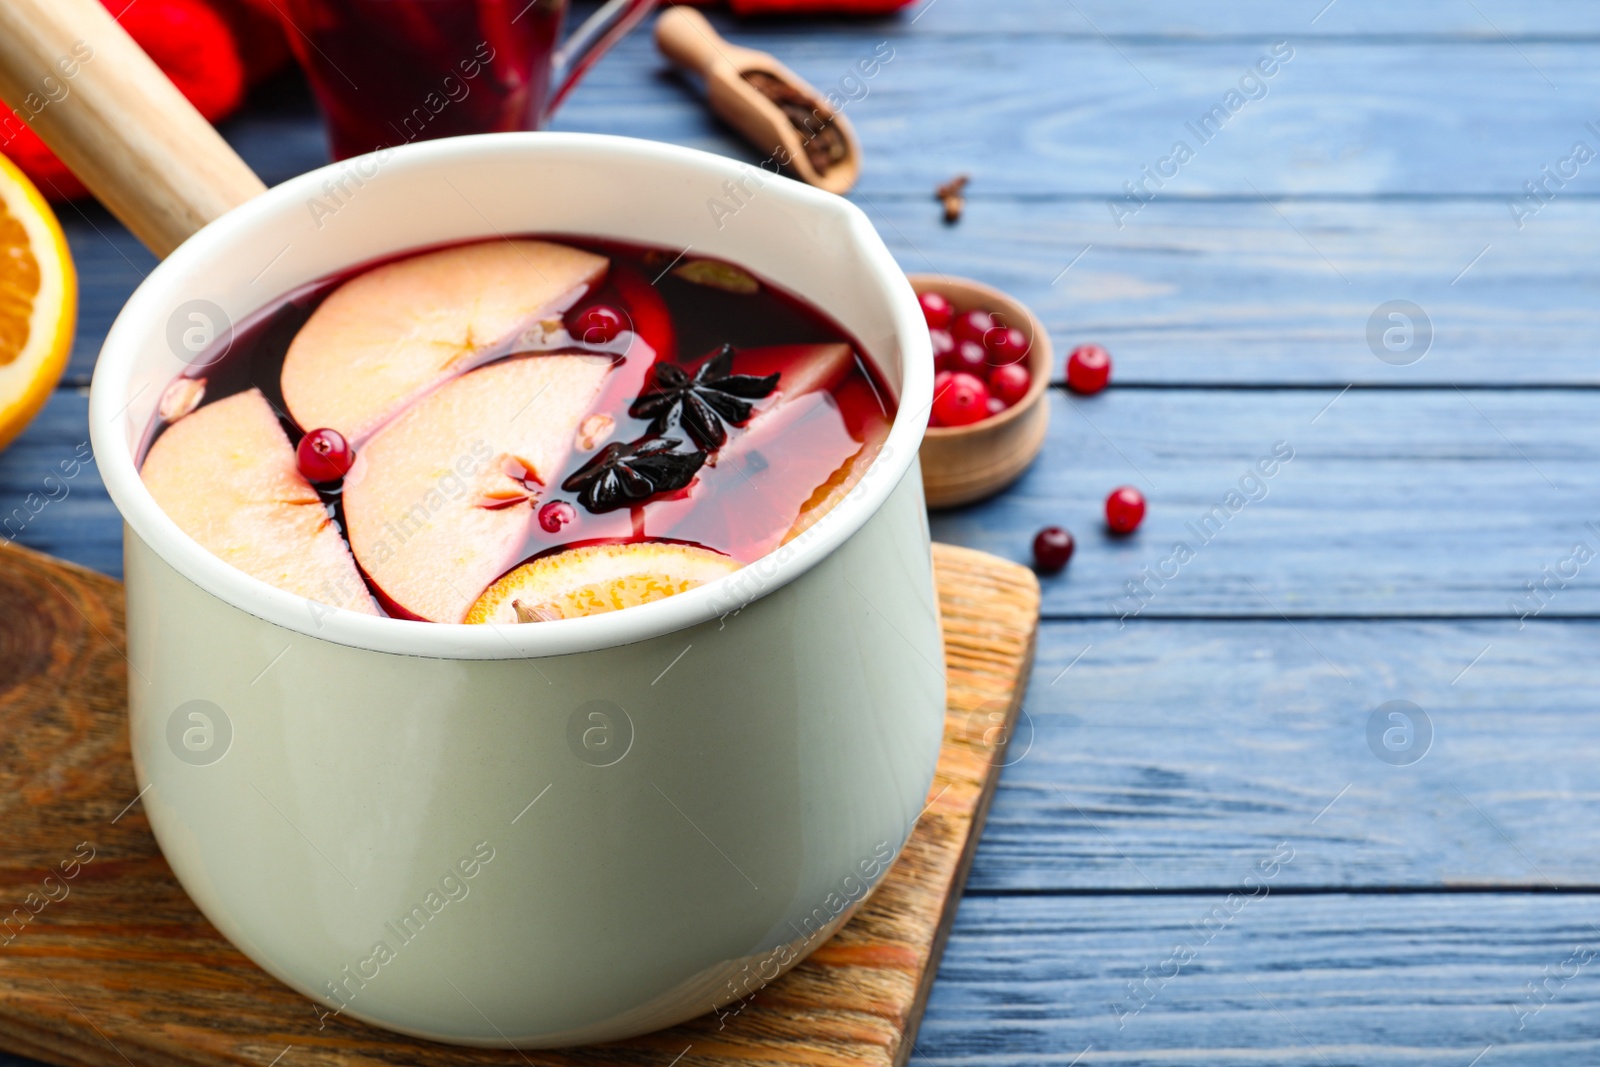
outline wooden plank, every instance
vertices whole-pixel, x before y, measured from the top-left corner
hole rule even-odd
[[[1279,882],[1296,886],[1600,886],[1600,826],[1587,814],[1600,794],[1600,719],[1591,713],[1600,682],[1597,622],[1530,622],[1525,630],[1500,622],[1277,622],[1087,623],[1046,622],[1023,720],[1006,754],[1004,776],[970,883],[979,892],[1171,891],[1228,885],[1244,862],[1291,835],[1306,846]],[[1392,699],[1416,704],[1411,748],[1385,762],[1366,733],[1374,711]]]
[[[69,389],[87,386],[107,331],[136,286],[155,265],[155,258],[96,201],[83,201],[54,205],[68,241],[79,282],[78,323],[69,364],[63,377],[62,386]]]
[[[89,448],[86,389],[58,389],[34,423],[0,453],[0,542],[21,544],[109,575],[120,575],[122,567],[122,527],[118,513],[108,497]]]
[[[891,872],[837,935],[786,976],[715,1014],[654,1035],[602,1047],[530,1053],[456,1048],[389,1035],[344,1018],[329,1016],[249,963],[206,922],[170,876],[139,807],[127,748],[121,588],[109,579],[16,548],[0,548],[0,811],[7,816],[8,846],[0,856],[0,884],[14,904],[0,935],[0,1046],[74,1067],[260,1065],[286,1056],[327,1065],[674,1064],[693,1049],[696,1062],[741,1067],[751,1064],[905,1064],[998,774],[987,737],[1014,721],[1031,661],[1037,616],[1037,583],[1027,570],[967,550],[938,545],[934,550],[949,681],[945,742],[925,812]]]
[[[1269,881],[1252,884],[1261,896],[1229,912],[1226,890],[1198,897],[974,898],[965,899],[918,1046],[918,1063],[976,1066],[1022,1064],[1210,1065],[1258,1063],[1301,1067],[1419,1065],[1499,1067],[1594,1062],[1600,1049],[1594,1022],[1600,1002],[1595,981],[1597,899],[1591,895],[1552,898],[1525,894],[1288,896],[1271,893]],[[1241,860],[1234,889],[1270,852]],[[1281,869],[1290,871],[1310,845],[1290,840],[1296,857]],[[1194,954],[1169,964],[1179,946]],[[1528,983],[1548,985],[1537,1001]]]
[[[1566,572],[1566,587],[1542,592],[1544,616],[1593,614],[1600,609],[1600,589],[1570,557],[1579,540],[1600,555],[1600,534],[1585,524],[1600,519],[1587,505],[1600,462],[1590,393],[1367,390],[1157,391],[1116,389],[1085,400],[1057,391],[1045,453],[1007,493],[977,507],[935,515],[934,536],[1020,561],[1027,560],[1034,531],[1048,524],[1065,524],[1079,539],[1069,570],[1043,583],[1046,616],[1094,617],[1339,615],[1514,616],[1513,598],[1527,596],[1526,583],[1545,581],[1545,567]],[[1151,502],[1145,523],[1132,538],[1112,538],[1103,527],[1103,499],[1120,483],[1140,486]],[[1251,474],[1281,444],[1295,453],[1269,480]]]
[[[871,219],[906,270],[975,277],[1015,295],[1044,321],[1059,352],[1092,339],[1111,348],[1118,385],[1241,384],[1396,385],[1600,384],[1600,364],[1592,358],[1592,339],[1600,329],[1600,311],[1589,297],[1600,280],[1581,249],[1600,236],[1600,202],[1557,200],[1519,233],[1501,201],[1266,203],[1255,197],[1231,203],[1156,200],[1118,232],[1100,202],[972,202],[958,227],[943,226],[932,201],[862,201]],[[1383,345],[1382,330],[1394,324],[1378,308],[1399,298],[1421,306],[1414,349],[1395,352]],[[1374,316],[1378,321],[1378,357],[1367,335]]]
[[[1382,5],[1373,0],[1341,0],[1313,27],[1294,10],[1265,0],[1202,13],[1172,2],[1154,16],[1111,5],[937,0],[924,14],[884,20],[736,21],[712,14],[739,41],[773,50],[826,90],[884,40],[896,55],[853,99],[846,108],[870,136],[869,193],[930,193],[946,165],[961,165],[979,178],[972,195],[1009,191],[1118,194],[1144,163],[1164,155],[1184,125],[1219,101],[1251,61],[1258,43],[1323,35],[1342,17],[1358,40],[1309,42],[1225,133],[1198,158],[1175,193],[1250,192],[1241,175],[1269,192],[1472,192],[1498,198],[1510,194],[1583,131],[1594,75],[1589,55],[1600,29],[1600,14],[1587,5],[1560,4],[1495,11],[1492,25],[1471,8],[1443,0],[1415,5]],[[626,39],[589,74],[558,115],[553,128],[615,133],[686,143],[759,161],[732,132],[715,121],[642,33]],[[251,108],[222,125],[231,143],[270,185],[327,161],[321,131],[304,88],[288,76],[253,94]],[[1118,19],[1145,31],[1112,47],[1085,19],[1112,35]],[[936,150],[929,150],[922,115],[941,126]],[[1357,81],[1383,93],[1353,98],[1345,89]],[[990,143],[1017,144],[1021,152],[989,156]],[[1271,103],[1273,120],[1257,122],[1251,110]],[[1402,23],[1427,36],[1426,42],[1405,40]],[[1429,102],[1425,111],[1395,104],[1407,98]],[[1520,151],[1484,153],[1485,144]],[[970,145],[972,158],[953,155]],[[1470,152],[1474,166],[1457,165]]]
[[[922,29],[950,0],[939,0],[925,20],[842,24],[832,33],[801,34],[770,23],[722,23],[734,42],[772,52],[823,91],[837,90],[865,148],[859,196],[932,196],[933,188],[957,172],[971,173],[970,197],[1086,196],[1106,218],[1105,197],[1120,197],[1183,140],[1194,158],[1167,165],[1159,196],[1359,195],[1470,195],[1490,199],[1499,207],[1567,155],[1577,139],[1600,151],[1600,135],[1593,132],[1596,39],[1507,42],[1487,28],[1483,41],[1412,40],[1378,31],[1358,38],[1329,39],[1288,32],[1223,40],[1106,39],[1030,32],[933,34]],[[591,73],[558,114],[552,128],[618,133],[683,143],[757,162],[763,158],[710,116],[696,87],[665,70],[647,35],[630,37]],[[1287,46],[1272,78],[1250,83],[1204,135],[1192,131],[1280,40]],[[1570,165],[1558,196],[1596,194],[1594,167]],[[858,64],[889,56],[893,56],[864,79]],[[1057,19],[1076,19],[1071,5],[1062,5]]]

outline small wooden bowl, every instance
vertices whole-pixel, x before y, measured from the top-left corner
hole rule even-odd
[[[1030,339],[1028,361],[1031,378],[1029,390],[1019,402],[1001,413],[963,427],[928,427],[920,452],[922,476],[928,507],[943,508],[970,503],[995,494],[1017,480],[1044,446],[1049,422],[1049,406],[1046,395],[1053,369],[1053,349],[1045,328],[1026,306],[996,289],[968,279],[930,274],[909,275],[913,288],[919,295],[930,290],[948,297],[958,314],[978,308],[996,314],[1007,325],[1021,329]]]

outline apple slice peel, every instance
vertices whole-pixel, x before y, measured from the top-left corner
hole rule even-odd
[[[536,517],[543,482],[566,467],[578,426],[589,412],[613,363],[591,356],[543,355],[511,358],[470,372],[444,384],[405,410],[370,439],[362,451],[360,477],[346,481],[344,509],[350,545],[359,564],[390,604],[405,614],[436,622],[459,622],[487,585],[516,562]]]
[[[341,284],[318,306],[290,344],[281,373],[282,392],[290,413],[301,427],[332,427],[357,447],[393,417],[440,384],[507,349],[524,330],[561,314],[606,276],[607,258],[549,241],[518,239],[486,241],[419,254],[374,267]]]
[[[160,508],[189,536],[214,555],[247,574],[287,592],[336,607],[374,616],[379,611],[356,569],[349,550],[314,488],[297,470],[295,451],[271,406],[259,390],[252,389],[201,406],[166,429],[148,451],[140,476]]]

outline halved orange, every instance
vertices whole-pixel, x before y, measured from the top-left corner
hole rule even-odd
[[[536,559],[509,572],[490,587],[471,608],[464,620],[468,623],[509,623],[547,621],[604,613],[664,599],[721,577],[743,566],[737,560],[708,549],[670,542],[644,542],[582,546]]]
[[[44,406],[67,364],[74,332],[77,306],[77,280],[69,250],[58,220],[33,184],[8,160],[0,156],[0,449],[10,442]]]

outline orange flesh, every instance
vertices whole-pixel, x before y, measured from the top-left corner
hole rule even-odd
[[[21,354],[28,341],[34,304],[41,285],[41,272],[31,247],[28,234],[21,222],[7,210],[4,200],[0,200],[0,365],[10,364]]]

